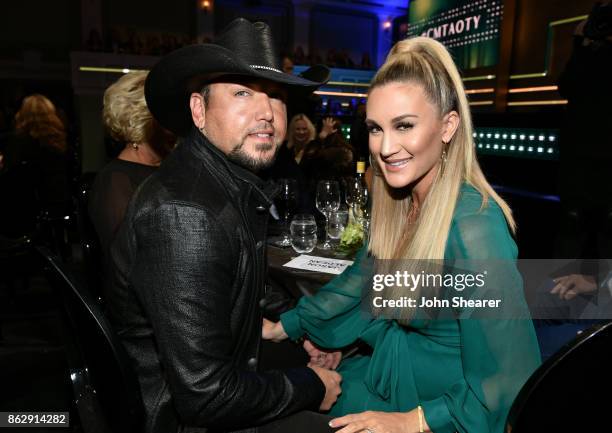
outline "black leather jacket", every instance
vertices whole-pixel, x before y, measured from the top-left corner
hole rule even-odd
[[[168,433],[205,426],[202,431],[256,431],[256,426],[303,409],[317,409],[326,390],[317,375],[307,367],[281,371],[257,372],[262,316],[258,303],[264,294],[266,225],[270,200],[262,189],[263,182],[250,172],[232,163],[194,128],[156,172],[143,183],[134,196],[112,248],[113,271],[111,288],[108,297],[109,317],[133,361],[139,380],[145,408],[147,433]]]

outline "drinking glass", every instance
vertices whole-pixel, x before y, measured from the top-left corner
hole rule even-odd
[[[280,192],[275,200],[275,204],[278,211],[282,226],[282,236],[280,240],[275,243],[276,246],[287,247],[291,245],[291,240],[289,234],[289,226],[290,218],[297,206],[297,182],[293,179],[278,179],[277,183],[280,187]]]
[[[364,211],[367,210],[368,198],[368,193],[366,187],[365,189],[359,178],[355,177],[348,177],[345,179],[346,191],[346,202],[349,208],[351,220],[360,220]]]
[[[316,245],[317,241],[317,225],[314,216],[310,214],[298,214],[293,217],[290,226],[290,233],[291,245],[297,253],[308,253],[312,252]]]
[[[329,220],[328,229],[329,237],[336,240],[340,238],[344,230],[348,223],[348,217],[349,213],[348,209],[344,208],[345,209],[340,209],[331,213]]]
[[[325,242],[319,247],[325,251],[334,248],[330,241],[329,232],[329,220],[331,213],[338,210],[340,205],[340,189],[338,181],[324,180],[318,182],[316,196],[316,207],[325,217],[326,224],[325,233],[326,231]]]

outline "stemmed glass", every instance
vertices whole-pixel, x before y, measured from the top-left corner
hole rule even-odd
[[[282,232],[282,237],[275,245],[283,247],[287,247],[291,246],[291,239],[289,233],[289,226],[290,218],[297,206],[297,182],[293,179],[279,179],[277,182],[280,187],[280,192],[275,201],[276,207],[280,216],[283,229]]]
[[[319,247],[324,250],[328,250],[333,248],[329,234],[329,220],[331,213],[337,211],[340,205],[340,188],[337,181],[323,180],[318,182],[316,196],[316,207],[325,217],[326,226],[325,229],[326,234],[325,237],[325,242]]]
[[[345,179],[346,191],[346,202],[349,208],[351,219],[363,224],[363,219],[367,217],[368,191],[363,186],[359,179],[355,177],[348,177]]]

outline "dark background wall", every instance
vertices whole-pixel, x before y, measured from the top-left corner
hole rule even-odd
[[[51,1],[36,0],[32,1],[2,1],[2,12],[0,12],[0,59],[23,59],[25,52],[30,61],[50,61],[67,60],[69,51],[79,48],[80,42],[80,0],[55,0]],[[40,55],[35,53],[40,52],[41,59],[36,58]]]
[[[546,49],[548,25],[551,22],[581,15],[585,15],[589,13],[595,0],[540,0],[536,1],[530,0],[517,0],[517,4],[511,67],[511,73],[520,74],[543,71]],[[571,36],[577,23],[558,25],[553,29],[551,71],[553,79],[557,76],[571,53]]]
[[[120,26],[145,31],[153,31],[186,33],[190,35],[195,35],[196,23],[196,18],[195,14],[196,4],[195,0],[106,0],[102,2],[104,14],[105,27],[109,28]]]
[[[376,54],[379,20],[375,14],[364,12],[356,12],[349,9],[321,7],[316,7],[311,11],[310,34],[311,38],[310,43],[311,48],[323,55],[323,61],[326,52],[331,49],[338,51],[346,50],[353,61],[359,63],[364,53],[368,54],[371,59],[376,59]]]

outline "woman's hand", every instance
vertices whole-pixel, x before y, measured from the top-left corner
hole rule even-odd
[[[558,294],[560,299],[565,300],[569,300],[580,294],[585,293],[593,292],[597,290],[597,285],[594,277],[588,275],[574,274],[560,277],[553,279],[556,284],[550,292],[552,294]]]
[[[323,119],[322,124],[322,128],[319,134],[319,139],[323,140],[328,136],[336,132],[337,132],[337,128],[335,126],[335,122],[334,118],[330,117],[327,117]]]
[[[262,338],[266,340],[270,340],[275,342],[279,342],[289,337],[285,332],[283,327],[282,322],[272,322],[264,318],[262,326]]]
[[[324,351],[318,348],[309,340],[304,340],[303,346],[306,351],[310,357],[310,363],[318,366],[324,368],[328,369],[335,370],[339,364],[342,358],[342,352],[339,351],[329,352]]]
[[[415,409],[409,412],[384,412],[368,411],[356,414],[351,414],[333,419],[330,423],[331,428],[345,427],[335,433],[354,433],[358,432],[375,433],[414,433],[420,431],[419,416],[418,410]],[[423,415],[422,420],[423,431],[430,432]]]

